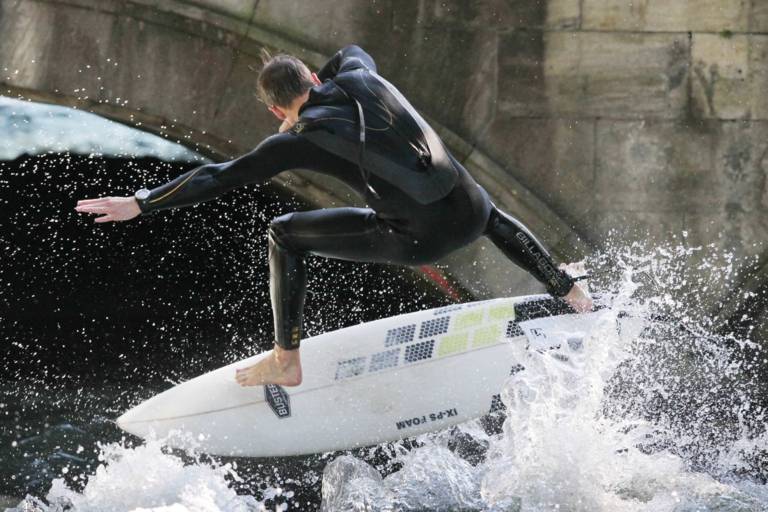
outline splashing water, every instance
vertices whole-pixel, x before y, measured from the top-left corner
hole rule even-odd
[[[230,484],[241,480],[230,464],[220,465],[214,462],[204,462],[194,456],[193,448],[195,443],[187,438],[186,443],[190,448],[188,454],[194,458],[194,462],[188,463],[178,456],[163,448],[164,440],[150,439],[144,444],[133,449],[116,442],[100,446],[101,451],[99,459],[103,462],[90,477],[81,493],[70,488],[63,478],[55,479],[46,498],[47,503],[32,497],[27,497],[14,511],[59,512],[69,510],[81,512],[136,511],[174,512],[246,512],[267,510],[263,503],[250,496],[237,495]],[[280,490],[273,490],[272,495]]]
[[[611,277],[600,283],[602,309],[588,332],[559,333],[570,341],[557,350],[537,351],[520,347],[516,357],[526,369],[510,377],[502,392],[507,415],[500,432],[489,431],[487,422],[473,421],[456,429],[419,437],[413,450],[407,443],[395,443],[386,476],[360,458],[345,454],[329,463],[323,472],[322,511],[413,511],[418,510],[648,512],[768,512],[768,488],[765,484],[768,447],[765,423],[765,355],[759,344],[732,334],[715,334],[716,317],[708,313],[706,293],[721,297],[725,285],[737,282],[736,269],[745,267],[728,254],[691,265],[699,249],[667,247],[647,251],[630,246],[590,261],[590,269],[612,268]],[[240,478],[232,466],[194,460],[190,463],[162,449],[160,442],[151,440],[136,449],[113,444],[102,447],[103,463],[79,493],[56,479],[44,503],[31,497],[16,510],[66,511],[151,510],[160,511],[235,511],[266,510],[255,497],[237,495],[232,486]],[[303,509],[289,500],[284,509]],[[696,290],[697,301],[684,299]]]
[[[508,415],[500,435],[486,436],[475,422],[460,429],[489,446],[483,461],[473,466],[456,451],[449,450],[451,435],[445,434],[421,437],[422,447],[398,456],[403,468],[384,478],[360,460],[348,457],[338,458],[324,469],[323,510],[428,510],[668,512],[718,511],[747,512],[768,510],[765,460],[768,449],[764,417],[765,381],[755,369],[756,361],[766,362],[758,344],[729,335],[712,335],[715,319],[706,311],[707,282],[711,293],[722,293],[724,285],[737,280],[733,255],[705,259],[691,266],[700,248],[666,247],[647,252],[634,245],[592,260],[591,268],[611,266],[614,276],[598,301],[605,307],[588,333],[570,333],[581,341],[552,352],[522,351],[517,355],[525,368],[508,379],[502,394]],[[692,290],[698,290],[696,302],[684,299]]]

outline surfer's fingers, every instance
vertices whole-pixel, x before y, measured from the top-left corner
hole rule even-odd
[[[99,199],[90,200],[86,201],[79,201],[75,207],[76,210],[79,210],[83,208],[109,206],[113,203],[112,198],[101,198]]]
[[[90,205],[86,205],[84,206],[80,206],[76,207],[76,210],[82,213],[103,213],[110,209],[106,206]]]
[[[97,203],[104,202],[108,201],[110,199],[107,197],[102,197],[100,198],[95,198],[79,200],[77,201],[77,205],[85,205]]]
[[[95,218],[94,222],[98,223],[102,223],[109,222],[117,220],[110,214],[108,214]]]

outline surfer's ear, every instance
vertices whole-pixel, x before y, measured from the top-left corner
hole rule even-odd
[[[271,112],[281,121],[286,119],[286,115],[285,114],[280,107],[274,106],[269,106],[268,109]]]
[[[312,72],[311,75],[312,82],[316,85],[321,85],[322,83],[316,73]]]

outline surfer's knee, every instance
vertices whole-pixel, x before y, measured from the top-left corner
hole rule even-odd
[[[290,242],[290,221],[294,214],[295,213],[288,213],[273,219],[270,223],[268,229],[268,237],[271,244],[283,249],[292,250]]]

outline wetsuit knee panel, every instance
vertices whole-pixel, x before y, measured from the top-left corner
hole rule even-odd
[[[289,226],[294,213],[288,213],[273,219],[268,226],[268,237],[270,242],[283,249],[293,250],[290,243]]]

